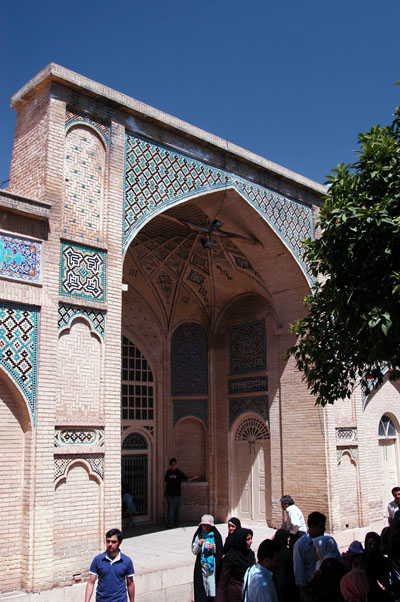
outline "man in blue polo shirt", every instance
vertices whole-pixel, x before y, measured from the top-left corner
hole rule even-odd
[[[134,571],[132,560],[120,551],[119,547],[123,539],[122,534],[117,528],[109,530],[106,534],[106,551],[96,556],[91,563],[90,570],[89,580],[87,584],[85,595],[85,602],[90,602],[97,577],[98,583],[96,594],[96,602],[126,602],[128,593],[129,602],[134,602],[135,592],[135,587],[133,579]]]

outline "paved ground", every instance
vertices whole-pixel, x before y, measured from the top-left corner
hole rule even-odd
[[[162,525],[154,525],[138,526],[124,531],[125,539],[122,544],[122,551],[133,558],[136,576],[135,581],[137,588],[136,602],[192,602],[192,577],[195,558],[191,552],[191,542],[197,525],[193,523],[174,529],[167,529]],[[19,592],[0,594],[0,602],[84,602],[85,583],[81,583],[71,587],[42,592],[37,594],[30,594]],[[340,548],[343,552],[353,540],[357,539],[363,542],[366,531],[374,530],[380,533],[386,521],[382,521],[363,528],[351,529],[334,534]],[[264,523],[250,522],[242,525],[252,528],[254,533],[253,548],[256,554],[259,543],[264,539],[272,536],[275,531]],[[223,540],[227,537],[227,524],[217,524]]]
[[[143,527],[138,526],[126,531],[126,537],[121,548],[124,553],[132,557],[136,573],[140,574],[146,572],[166,569],[195,563],[195,558],[191,552],[191,544],[194,533],[197,527],[194,523],[181,527],[167,530],[164,526],[158,525]],[[253,529],[254,535],[253,549],[256,553],[259,544],[263,539],[271,537],[275,530],[267,527],[265,523],[250,522],[252,523],[242,525]],[[227,535],[227,524],[218,524],[217,527],[224,541]]]

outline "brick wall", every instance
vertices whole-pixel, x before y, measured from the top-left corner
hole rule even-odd
[[[98,481],[89,475],[85,465],[76,461],[69,470],[66,478],[57,485],[54,496],[54,505],[56,520],[54,526],[54,585],[70,585],[79,580],[83,575],[87,575],[89,566],[93,556],[101,551],[103,539],[100,534],[101,502],[101,487]]]

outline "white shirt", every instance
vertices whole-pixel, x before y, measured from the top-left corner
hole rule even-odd
[[[302,511],[294,504],[292,504],[286,508],[287,516],[286,527],[290,534],[295,534],[299,531],[306,533],[307,529]]]
[[[273,573],[258,563],[249,568],[246,572],[242,589],[242,594],[245,602],[278,602],[278,598],[273,579]]]
[[[388,518],[393,519],[395,514],[400,508],[394,500],[390,502],[387,507],[386,516]]]

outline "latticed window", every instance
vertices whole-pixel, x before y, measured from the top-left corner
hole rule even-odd
[[[392,439],[397,437],[397,432],[395,426],[389,416],[383,415],[380,421],[378,435],[381,438],[390,438]]]
[[[153,375],[150,367],[146,359],[139,349],[127,337],[123,336],[122,341],[122,388],[121,397],[122,419],[129,420],[154,420],[154,392]]]
[[[235,441],[247,441],[252,442],[252,441],[269,439],[270,437],[269,430],[267,426],[264,422],[259,419],[255,418],[247,418],[240,424],[235,434]]]

